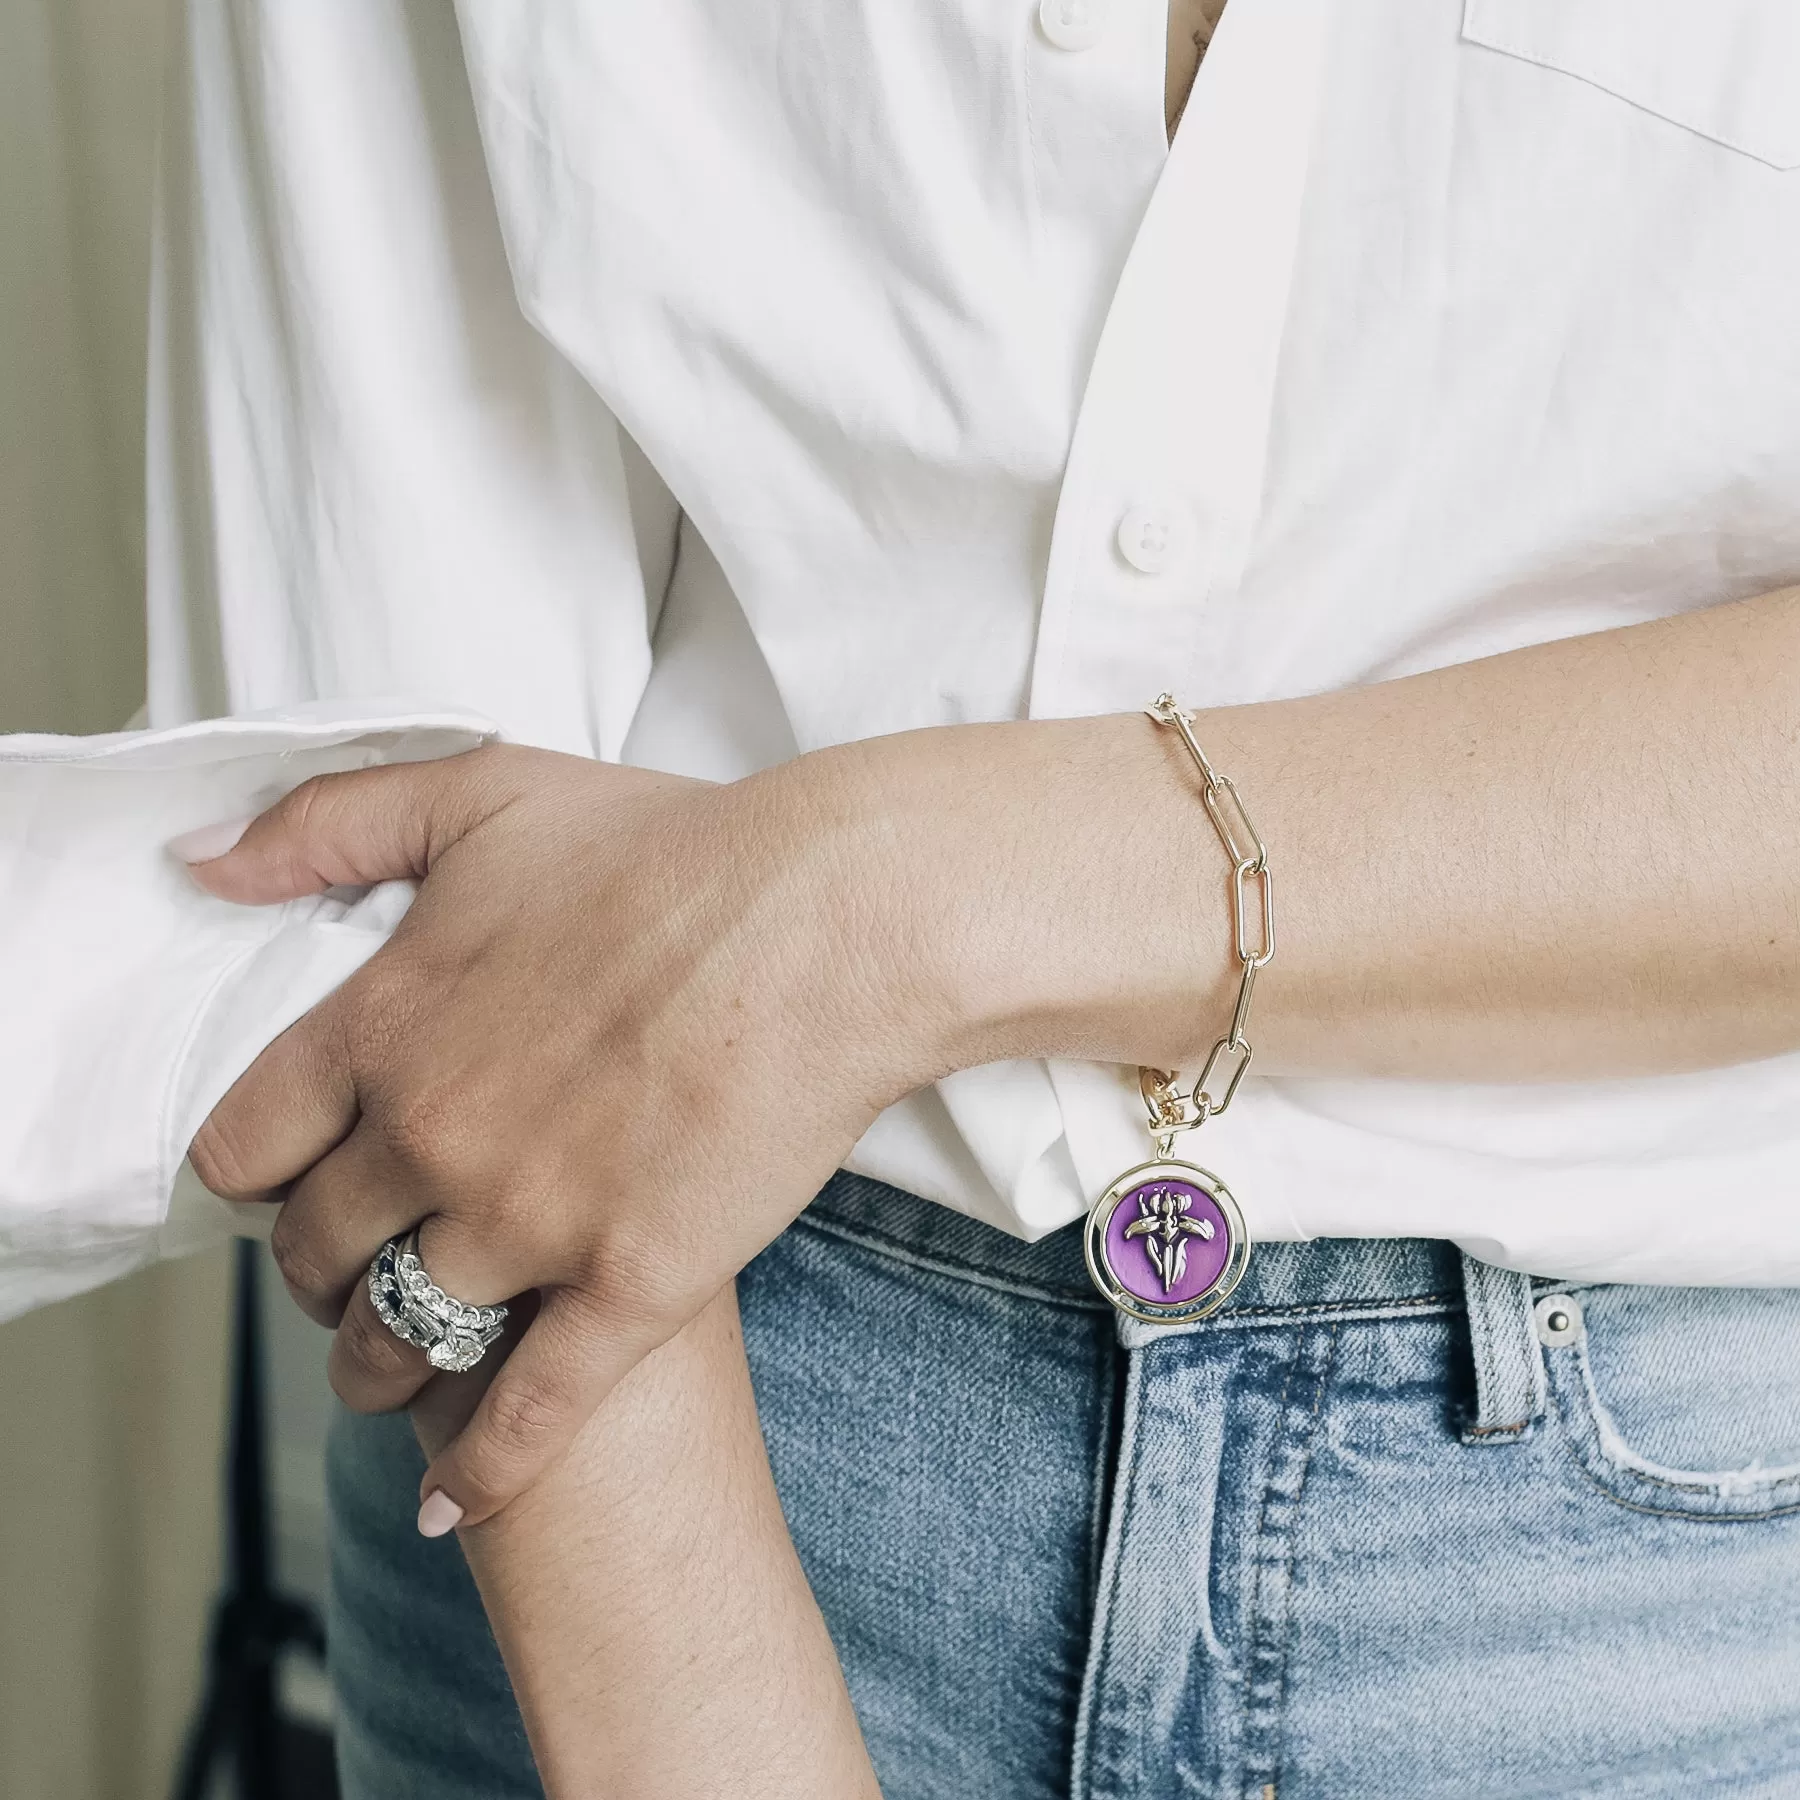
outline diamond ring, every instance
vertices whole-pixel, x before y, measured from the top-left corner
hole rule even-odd
[[[509,1309],[504,1305],[476,1306],[456,1300],[431,1281],[417,1253],[418,1227],[387,1241],[371,1263],[367,1277],[370,1297],[378,1317],[395,1336],[425,1351],[431,1366],[449,1373],[473,1369],[500,1334]]]

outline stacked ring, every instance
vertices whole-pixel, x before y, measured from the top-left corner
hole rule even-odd
[[[504,1305],[477,1306],[456,1300],[430,1280],[417,1253],[417,1227],[386,1242],[371,1264],[367,1276],[370,1297],[378,1317],[396,1337],[423,1350],[433,1367],[448,1372],[464,1372],[475,1367],[500,1334],[509,1309]]]

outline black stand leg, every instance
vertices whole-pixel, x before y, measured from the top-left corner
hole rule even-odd
[[[216,1608],[209,1653],[207,1688],[191,1730],[175,1792],[175,1800],[206,1800],[216,1773],[227,1758],[235,1766],[236,1800],[283,1800],[280,1715],[277,1688],[280,1658],[294,1649],[323,1660],[324,1630],[312,1608],[275,1591],[271,1571],[271,1520],[268,1488],[257,1245],[246,1240],[237,1245],[232,1404],[228,1472],[228,1535],[226,1584]]]

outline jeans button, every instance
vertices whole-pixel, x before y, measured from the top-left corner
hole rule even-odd
[[[1576,1342],[1583,1333],[1583,1319],[1580,1304],[1574,1297],[1564,1294],[1552,1294],[1539,1299],[1534,1308],[1534,1320],[1539,1341],[1548,1348],[1564,1347]]]

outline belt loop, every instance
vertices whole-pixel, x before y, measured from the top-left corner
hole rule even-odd
[[[1513,1442],[1526,1435],[1545,1407],[1545,1376],[1541,1349],[1533,1319],[1532,1277],[1482,1262],[1465,1252],[1462,1259],[1466,1304],[1476,1387],[1474,1415],[1464,1425],[1460,1436],[1465,1444],[1482,1445]]]

